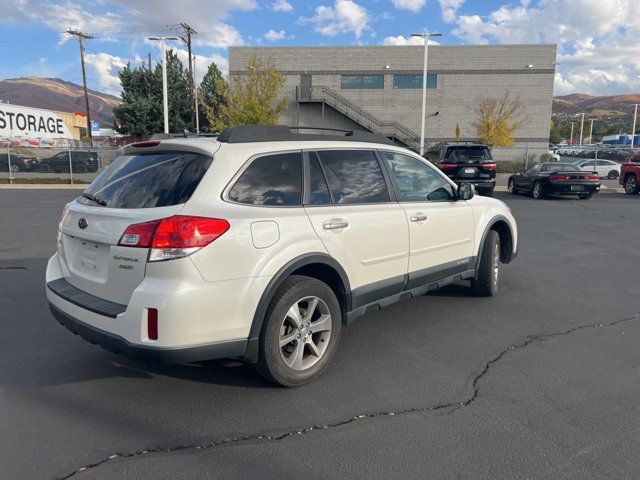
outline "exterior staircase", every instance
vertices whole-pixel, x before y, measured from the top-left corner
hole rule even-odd
[[[296,88],[297,101],[301,103],[322,103],[328,105],[334,109],[365,128],[375,133],[383,135],[408,147],[419,152],[420,144],[420,135],[407,128],[398,122],[392,121],[383,121],[378,118],[328,87],[324,86],[312,86],[311,88],[300,91]],[[425,151],[428,146],[425,141]]]

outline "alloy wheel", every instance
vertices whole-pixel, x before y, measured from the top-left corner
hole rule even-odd
[[[320,297],[310,296],[299,300],[289,308],[281,324],[279,338],[280,353],[285,364],[294,370],[300,371],[309,369],[321,359],[328,347],[332,329],[332,317],[328,306]]]

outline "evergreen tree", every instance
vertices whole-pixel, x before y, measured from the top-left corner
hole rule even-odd
[[[122,103],[114,108],[115,129],[120,133],[142,137],[164,132],[164,125],[162,89],[162,66],[158,63],[152,71],[143,66],[133,67],[129,64],[119,72],[122,89]],[[190,116],[187,73],[177,55],[170,49],[167,53],[167,76],[170,132],[182,132],[190,122]]]
[[[209,66],[198,88],[199,118],[200,126],[200,130],[204,132],[210,132],[214,131],[210,119],[219,118],[222,105],[226,103],[225,93],[226,89],[226,82],[223,77],[221,72],[215,63],[212,62]]]

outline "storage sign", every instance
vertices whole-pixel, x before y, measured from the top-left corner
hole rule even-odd
[[[28,107],[24,107],[6,104],[0,104],[0,137],[30,137],[46,139],[55,139],[62,138],[73,139],[73,135],[70,129],[58,115],[50,111]]]

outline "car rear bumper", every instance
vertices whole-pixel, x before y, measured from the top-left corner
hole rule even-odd
[[[496,182],[495,178],[478,180],[479,179],[468,179],[457,177],[448,177],[453,181],[458,184],[465,182],[473,185],[477,189],[491,189],[495,188],[495,184]]]
[[[238,340],[201,345],[189,347],[169,348],[132,344],[125,339],[112,333],[101,330],[82,321],[63,311],[51,303],[48,304],[51,312],[58,322],[69,330],[91,343],[99,345],[108,351],[118,354],[123,354],[129,357],[148,362],[158,363],[177,364],[232,357],[240,357],[244,355],[247,347],[247,340]]]
[[[600,190],[600,185],[586,184],[576,185],[582,188],[578,190],[572,188],[572,186],[577,186],[572,184],[564,185],[553,184],[549,184],[545,186],[545,193],[551,195],[592,195],[598,193]]]

